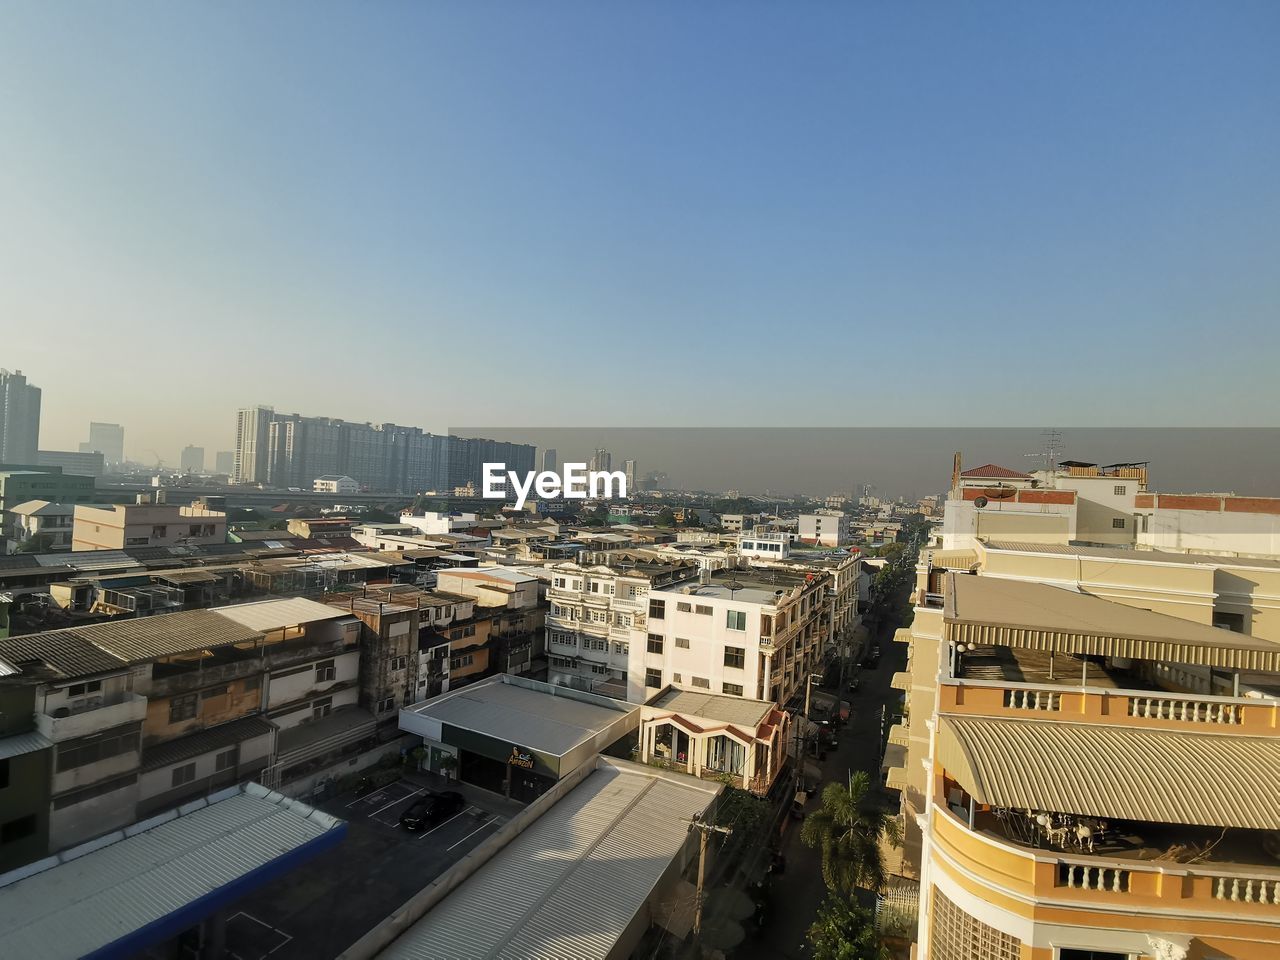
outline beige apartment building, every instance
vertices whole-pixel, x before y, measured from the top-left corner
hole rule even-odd
[[[1146,463],[1121,463],[1102,466],[1080,461],[1063,461],[1054,469],[1024,473],[993,464],[955,473],[944,508],[941,545],[945,549],[970,549],[975,543],[996,541],[1108,547],[1259,558],[1280,557],[1280,498],[1239,496],[1231,494],[1172,494],[1151,492],[1148,488],[1148,468]]]
[[[885,762],[886,784],[899,792],[904,836],[895,891],[911,890],[918,903],[916,957],[934,960],[1227,960],[1253,960],[1280,955],[1280,614],[1280,562],[1046,544],[978,543],[970,550],[925,552],[918,568],[914,621],[895,638],[910,645],[909,668],[892,679],[907,694],[901,722],[891,728]]]
[[[77,505],[73,516],[72,551],[115,550],[133,547],[220,543],[226,541],[227,519],[225,512],[215,511],[200,504],[180,505],[160,503],[139,503],[135,504],[95,506]]]

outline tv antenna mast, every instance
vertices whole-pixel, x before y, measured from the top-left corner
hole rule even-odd
[[[1058,456],[1063,448],[1063,434],[1056,429],[1051,428],[1041,432],[1040,436],[1044,439],[1044,449],[1039,452],[1023,454],[1027,457],[1037,457],[1042,458],[1045,469],[1051,472],[1057,470]]]

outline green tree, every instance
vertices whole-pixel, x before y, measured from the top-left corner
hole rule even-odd
[[[904,543],[899,542],[891,542],[878,549],[878,556],[886,558],[892,561],[900,557],[906,548]]]
[[[805,844],[821,850],[824,881],[832,894],[848,898],[859,888],[880,891],[886,882],[886,873],[881,844],[883,840],[897,847],[901,842],[901,831],[897,819],[870,798],[870,778],[864,771],[850,774],[847,784],[829,783],[822,793],[820,810],[807,816],[800,835]]]
[[[719,797],[713,818],[713,823],[730,827],[733,832],[723,839],[722,852],[731,859],[743,850],[759,844],[762,832],[766,829],[770,813],[770,806],[767,801],[746,790],[728,786]]]
[[[604,504],[599,504],[582,514],[582,525],[592,527],[597,527],[606,526],[608,522],[608,507]]]
[[[664,507],[659,513],[654,521],[657,527],[675,527],[676,521],[674,511],[668,507]]]
[[[807,937],[812,950],[813,960],[888,960],[890,953],[880,942],[875,929],[873,916],[870,911],[838,896],[830,896],[819,908],[817,918],[808,930]]]
[[[415,497],[411,507],[411,512],[415,515],[421,515],[426,512],[448,512],[448,503],[444,500],[439,498],[427,496],[423,494],[419,494]]]

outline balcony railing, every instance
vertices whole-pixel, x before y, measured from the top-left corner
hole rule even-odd
[[[1252,916],[1272,922],[1280,920],[1280,869],[1259,868],[1248,864],[1135,860],[1083,854],[1067,856],[1055,851],[1027,847],[984,830],[973,830],[935,795],[932,819],[932,839],[937,849],[988,888],[1004,894],[1038,901],[1051,900],[1089,905],[1121,900],[1126,913],[1162,915],[1218,914],[1236,919]]]
[[[147,698],[127,692],[123,697],[111,703],[65,715],[36,713],[36,728],[52,741],[59,742],[96,733],[125,724],[144,720],[147,712]]]
[[[1080,723],[1122,723],[1130,727],[1175,729],[1226,728],[1229,732],[1252,736],[1280,736],[1280,701],[1272,699],[1239,698],[1163,692],[1003,682],[999,681],[942,679],[939,686],[939,712],[997,717],[1035,714],[1038,718]]]

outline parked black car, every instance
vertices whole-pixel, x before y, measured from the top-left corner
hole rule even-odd
[[[451,791],[437,793],[429,793],[419,798],[404,811],[399,820],[400,825],[407,830],[414,831],[429,828],[456,814],[465,808],[466,804],[465,798],[459,793]]]

